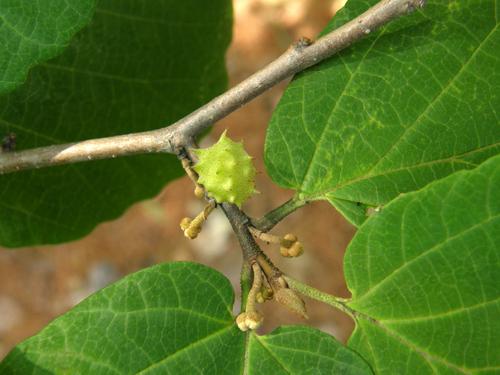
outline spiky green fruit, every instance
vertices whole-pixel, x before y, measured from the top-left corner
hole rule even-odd
[[[202,184],[210,197],[214,198],[218,203],[227,202],[233,203],[240,207],[250,196],[256,192],[255,187],[255,177],[256,171],[251,158],[244,149],[241,142],[235,142],[226,136],[226,131],[221,136],[217,143],[210,147],[205,149],[197,149],[193,151],[200,161],[193,167],[199,176],[198,183]]]

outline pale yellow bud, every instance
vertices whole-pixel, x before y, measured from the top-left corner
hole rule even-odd
[[[263,315],[256,311],[250,311],[248,312],[244,312],[238,315],[236,319],[236,323],[238,327],[241,331],[245,332],[249,330],[254,330],[260,327],[263,321]]]
[[[185,217],[181,220],[180,225],[181,229],[184,231],[190,226],[192,219],[189,218],[189,217]]]
[[[187,238],[191,239],[195,239],[201,231],[201,226],[190,226],[184,230],[184,234]]]
[[[297,243],[297,236],[293,235],[295,234],[288,233],[290,234],[286,234],[281,240],[281,246],[285,248],[290,248],[296,241]]]
[[[308,318],[304,301],[293,291],[287,288],[282,288],[275,292],[275,299],[280,303],[284,305],[294,312],[300,315],[304,318]]]
[[[289,256],[293,257],[297,257],[303,254],[303,247],[301,243],[297,241],[297,242],[294,243],[288,251]]]
[[[239,314],[236,319],[236,323],[238,327],[241,331],[245,332],[248,330],[248,326],[246,324],[246,313],[244,312],[240,314]]]
[[[280,253],[283,257],[287,257],[291,256],[289,254],[289,249],[285,247],[281,246],[283,247],[280,247]]]
[[[204,190],[201,186],[197,185],[194,190],[194,195],[199,199],[203,199],[205,195],[205,191]]]
[[[250,330],[254,330],[258,328],[262,325],[263,319],[263,315],[256,311],[251,311],[246,313],[246,317],[245,321],[246,325]]]
[[[258,303],[264,303],[265,301],[265,299],[262,292],[258,292],[255,297],[255,301]]]

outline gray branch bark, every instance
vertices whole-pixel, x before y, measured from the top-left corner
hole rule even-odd
[[[191,144],[194,137],[213,124],[283,80],[330,57],[392,20],[424,6],[426,0],[382,0],[360,16],[324,36],[311,44],[305,38],[297,43],[263,69],[187,116],[170,126],[156,130],[138,133],[89,140],[67,144],[51,146],[16,152],[0,153],[0,174],[23,170],[98,159],[104,159],[142,153],[176,153],[181,149]]]

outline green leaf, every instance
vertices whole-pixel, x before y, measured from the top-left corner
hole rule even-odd
[[[94,11],[96,0],[54,0],[36,1],[2,0],[0,6],[0,95],[12,90],[25,80],[29,69],[33,66],[56,56],[62,52],[72,37],[77,32],[89,22]]]
[[[178,2],[170,0],[147,1],[123,0],[100,0],[91,24],[76,36],[62,55],[32,70],[26,84],[7,96],[0,97],[0,134],[16,132],[18,150],[159,128],[175,121],[202,105],[227,87],[224,56],[231,34],[231,0],[208,2],[193,0]],[[118,217],[132,203],[154,196],[169,181],[181,175],[182,171],[175,157],[164,155],[145,155],[36,170],[0,176],[0,244],[12,247],[69,241],[87,234],[100,222]]]
[[[462,169],[472,168],[500,151],[500,123],[498,113],[500,106],[500,68],[498,50],[500,39],[497,22],[500,6],[497,0],[475,0],[451,1],[429,0],[423,11],[402,17],[327,61],[301,74],[290,84],[273,115],[266,138],[265,157],[267,168],[274,181],[282,186],[296,190],[300,196],[309,199],[327,199],[355,224],[359,226],[366,218],[366,209],[384,205],[401,193],[416,190],[435,180]],[[350,0],[325,32],[337,27],[368,9],[376,0]]]
[[[253,333],[249,335],[247,346],[247,359],[246,364],[247,374],[372,374],[371,369],[358,355],[342,346],[330,336],[318,330],[303,326],[285,326],[277,329],[267,336],[259,336]]]
[[[348,344],[368,360],[376,373],[414,374],[499,372],[500,324],[500,191],[500,155],[490,159],[474,170],[459,172],[433,183],[419,191],[403,195],[392,202],[379,214],[368,220],[359,230],[348,248],[345,258],[345,273],[348,286],[352,293],[351,307],[357,311],[357,327]]]
[[[15,348],[0,365],[0,373],[25,373],[40,374],[44,373],[99,374],[195,374],[324,374],[328,373],[357,374],[371,373],[369,367],[358,355],[341,345],[328,335],[309,327],[283,327],[266,336],[242,333],[236,326],[231,312],[234,295],[229,281],[221,274],[207,267],[191,263],[172,263],[157,266],[138,272],[95,294],[49,325],[37,335],[27,340]]]

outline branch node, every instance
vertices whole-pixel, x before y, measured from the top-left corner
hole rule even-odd
[[[12,132],[10,133],[9,133],[2,139],[0,152],[10,152],[15,151],[16,145],[16,134]]]
[[[407,13],[409,14],[416,10],[416,9],[420,9],[426,6],[426,0],[414,0],[412,1],[408,1],[407,6]]]
[[[293,48],[297,51],[301,52],[302,51],[306,48],[312,45],[315,42],[311,39],[307,37],[303,36],[302,36],[294,43]]]

